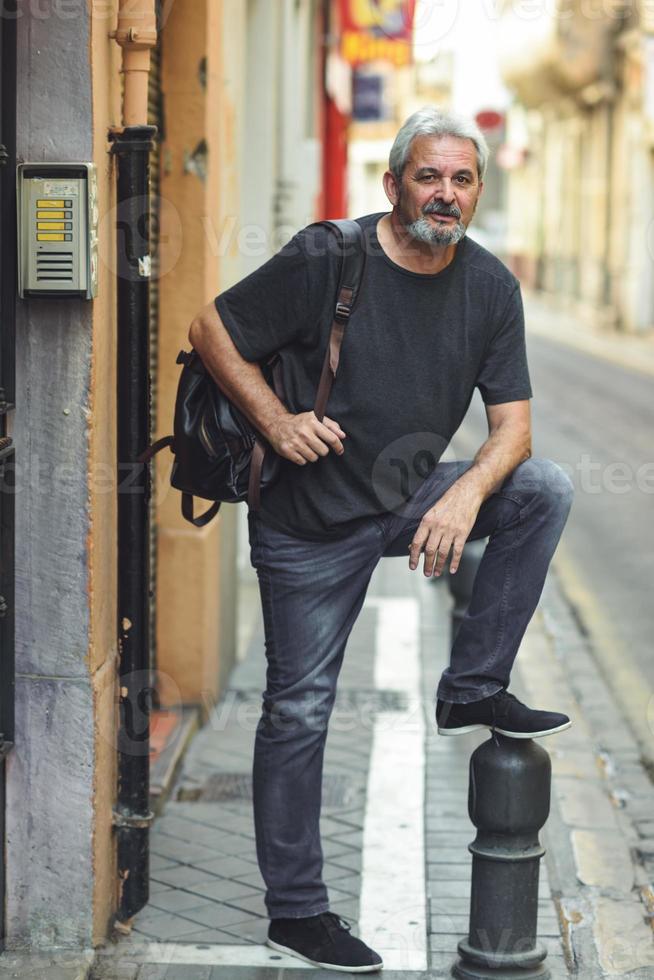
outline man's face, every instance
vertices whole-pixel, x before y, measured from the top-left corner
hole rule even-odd
[[[450,136],[418,136],[412,142],[409,156],[399,185],[392,178],[386,185],[387,193],[402,223],[411,236],[419,241],[434,245],[445,246],[455,244],[462,239],[475,211],[483,186],[478,177],[476,148],[471,140]]]

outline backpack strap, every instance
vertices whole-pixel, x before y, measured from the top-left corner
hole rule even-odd
[[[174,452],[174,437],[170,435],[161,438],[157,440],[148,447],[137,457],[137,461],[143,463],[147,462],[155,455],[167,446],[171,446],[171,451]]]
[[[197,527],[202,527],[209,523],[217,513],[221,505],[221,501],[216,501],[201,515],[194,517],[194,499],[192,494],[184,492],[182,494],[181,510],[184,518]]]
[[[326,350],[313,413],[322,421],[333,382],[336,376],[345,329],[359,294],[365,268],[366,253],[362,229],[356,221],[349,219],[317,222],[328,227],[338,237],[342,258],[340,275],[329,342]]]
[[[349,219],[317,221],[313,225],[324,225],[336,236],[341,257],[341,268],[332,324],[314,407],[315,416],[322,421],[329,396],[338,367],[341,347],[346,326],[359,294],[365,266],[366,254],[362,229],[356,221]],[[260,479],[265,455],[269,447],[257,438],[253,449],[250,466],[248,489],[248,509],[257,512],[260,506]],[[278,358],[273,364],[273,376],[276,394],[284,401],[278,390],[281,386],[281,366]]]

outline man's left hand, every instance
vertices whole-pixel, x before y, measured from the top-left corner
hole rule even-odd
[[[423,517],[410,546],[410,559],[409,566],[412,571],[417,567],[420,553],[424,550],[424,576],[440,575],[449,554],[452,549],[451,574],[457,571],[464,545],[477,517],[482,501],[478,492],[472,487],[456,482]]]

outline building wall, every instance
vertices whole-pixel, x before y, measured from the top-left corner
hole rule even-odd
[[[525,24],[519,25],[524,34],[510,34],[511,10],[505,14],[503,63],[504,78],[517,95],[510,113],[508,144],[528,151],[521,165],[511,171],[509,179],[509,254],[517,273],[526,275],[527,284],[541,288],[597,326],[639,333],[654,328],[654,293],[651,228],[654,211],[652,157],[654,143],[646,112],[646,79],[654,70],[652,49],[647,50],[648,33],[633,7],[626,24],[605,11],[604,17],[584,18],[581,5],[575,3],[572,23],[548,13],[547,40]],[[580,54],[572,68],[568,52],[574,48]]]
[[[318,123],[314,107],[317,65],[314,28],[318,10],[316,0],[287,0],[273,5],[266,0],[179,1],[171,8],[161,36],[165,131],[161,185],[162,193],[159,369],[158,378],[158,436],[170,431],[179,372],[175,359],[180,348],[188,347],[187,331],[194,315],[221,291],[259,266],[300,227],[315,219],[320,180]],[[237,577],[235,567],[237,527],[245,506],[223,505],[217,518],[204,529],[193,528],[181,518],[179,494],[168,489],[169,458],[162,456],[157,463],[158,584],[157,657],[159,688],[164,706],[179,701],[211,707],[236,656]]]
[[[230,151],[220,140],[225,115],[236,116],[224,90],[222,51],[225,11],[223,3],[183,0],[173,5],[161,34],[165,137],[162,147],[160,262],[161,266],[158,377],[158,436],[171,432],[179,370],[175,357],[181,348],[188,349],[188,329],[194,315],[218,292],[223,211],[220,195],[222,160],[229,160]],[[210,707],[217,697],[221,663],[234,659],[234,575],[220,564],[221,544],[233,548],[234,516],[225,505],[216,519],[201,529],[189,525],[180,514],[180,494],[170,488],[168,481],[171,459],[167,454],[157,461],[158,584],[157,637],[158,687],[164,707],[181,701]],[[221,630],[221,625],[228,618],[233,628]],[[206,509],[206,502],[198,501],[200,509]]]
[[[110,302],[105,274],[97,313],[93,303],[77,299],[33,299],[17,302],[15,439],[18,463],[16,503],[16,742],[7,764],[7,946],[88,945],[92,937],[94,870],[96,859],[105,867],[108,846],[107,801],[98,827],[94,798],[98,740],[95,723],[99,702],[106,707],[111,699],[115,631],[112,576],[111,491],[105,499],[93,488],[94,464],[111,444],[112,417],[105,416],[110,380],[98,382],[94,357],[110,354]],[[89,52],[91,41],[88,12],[80,5],[74,18],[58,16],[52,5],[44,4],[38,18],[25,14],[17,19],[17,156],[19,160],[93,160],[95,151]],[[107,203],[106,164],[101,169],[101,197]]]
[[[98,172],[99,237],[98,294],[93,303],[93,338],[91,368],[90,429],[90,453],[93,477],[90,489],[92,529],[89,539],[90,586],[89,601],[91,615],[90,663],[93,694],[95,758],[92,801],[94,813],[93,860],[88,872],[93,876],[93,902],[92,945],[107,938],[117,898],[116,847],[112,818],[117,782],[116,732],[118,723],[118,662],[116,608],[117,576],[117,536],[115,472],[117,454],[116,443],[116,281],[115,277],[116,233],[114,216],[116,203],[116,158],[108,152],[107,133],[121,126],[120,48],[107,34],[114,21],[98,15],[92,17],[90,53],[93,109],[93,156]]]
[[[108,130],[121,125],[121,50],[108,33],[115,25],[118,4],[78,5],[73,13],[43,0],[36,15],[25,8],[18,20],[18,160],[94,161],[98,175],[100,261],[98,295],[95,301],[36,299],[17,303],[15,440],[18,460],[16,507],[16,744],[7,761],[7,948],[98,945],[108,936],[118,902],[113,814],[117,788],[118,662],[117,641],[115,164],[109,151]],[[175,360],[179,348],[187,348],[189,323],[202,305],[273,253],[294,230],[314,218],[320,184],[319,121],[315,112],[317,0],[271,4],[262,0],[179,0],[166,6],[161,38],[165,133],[161,149],[160,328],[157,385],[158,436],[170,433],[179,372]],[[169,487],[170,458],[159,457],[153,481],[159,531],[157,617],[158,688],[163,705],[197,702],[207,711],[216,699],[234,662],[237,600],[237,527],[246,509],[226,506],[206,529],[195,529],[181,519],[179,494]],[[254,249],[246,226],[254,224]]]

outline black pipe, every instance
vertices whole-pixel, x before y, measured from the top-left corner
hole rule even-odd
[[[149,326],[149,277],[150,247],[149,157],[157,127],[136,125],[109,135],[117,164],[117,328],[118,596],[118,638],[120,689],[120,722],[118,736],[118,775],[117,804],[114,812],[120,885],[117,920],[125,923],[147,903],[149,896],[149,828],[154,816],[149,808],[149,717],[153,692],[150,675],[149,622],[149,513],[150,479],[147,465],[137,463],[137,457],[149,443],[150,431]]]

